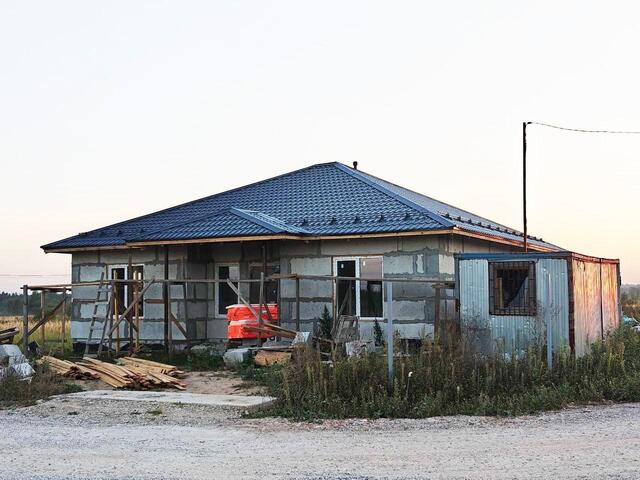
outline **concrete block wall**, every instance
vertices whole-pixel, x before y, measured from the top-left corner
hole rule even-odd
[[[144,279],[164,278],[164,249],[150,247],[141,249],[118,250],[72,253],[72,283],[99,281],[102,273],[108,280],[108,266],[127,266],[130,262],[134,265],[144,265]],[[97,286],[78,286],[73,288],[71,335],[74,342],[82,342],[87,340],[97,293]],[[140,332],[140,340],[144,342],[162,342],[164,337],[164,305],[158,302],[162,300],[162,284],[153,284],[145,294],[144,317],[141,321]],[[169,278],[184,278],[186,265],[186,249],[179,247],[170,249],[169,254]],[[182,318],[181,312],[184,309],[182,287],[175,284],[172,289],[172,312]],[[92,336],[93,339],[99,339],[102,333],[102,324],[98,320]],[[173,338],[178,340],[185,339],[177,326],[172,325]],[[124,321],[119,328],[121,337],[128,338],[128,327]],[[105,307],[100,306],[97,315],[104,314]]]
[[[239,263],[240,278],[249,279],[250,265],[262,263],[263,248],[266,248],[267,263],[279,263],[281,274],[296,273],[303,275],[334,275],[334,257],[383,256],[383,277],[446,280],[454,280],[454,254],[462,252],[497,252],[514,251],[512,247],[486,241],[448,235],[319,241],[295,241],[218,243],[169,248],[169,278],[214,279],[216,265],[222,263]],[[402,337],[419,338],[433,333],[435,309],[433,289],[428,283],[394,283],[394,324]],[[80,253],[74,253],[72,260],[73,282],[98,280],[108,265],[123,264],[143,264],[145,279],[164,277],[164,249],[151,247],[145,249]],[[223,340],[226,336],[227,321],[216,314],[216,290],[215,285],[188,285],[187,294],[189,321],[185,326],[191,338]],[[300,320],[302,329],[311,329],[325,308],[333,313],[334,284],[332,280],[314,279],[301,279],[300,284]],[[153,302],[162,299],[162,288],[160,284],[150,288],[145,296],[145,316],[140,339],[151,341],[163,341],[164,309],[162,304]],[[86,337],[96,295],[95,287],[74,287],[72,336],[81,342]],[[283,279],[280,284],[280,321],[287,327],[295,324],[295,280]],[[177,318],[184,320],[183,286],[174,285],[172,289],[172,311]],[[360,324],[364,336],[372,335],[373,322],[364,320]],[[249,283],[239,285],[243,297],[249,298]],[[174,339],[182,339],[182,334],[173,326]]]

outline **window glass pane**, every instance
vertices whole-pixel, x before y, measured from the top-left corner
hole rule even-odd
[[[141,264],[136,266],[132,266],[132,280],[144,280],[144,268]],[[138,303],[138,316],[144,316],[144,297],[142,297]],[[135,289],[132,284],[131,293],[131,298],[133,301],[133,296],[136,291],[140,291],[145,286],[140,282]],[[135,308],[132,313],[135,317]]]
[[[499,287],[499,298],[497,303],[500,308],[521,307],[526,307],[526,290],[528,275],[528,269],[509,270],[497,269],[497,279]]]
[[[114,298],[115,306],[114,311],[119,315],[123,313],[126,308],[126,297],[125,284],[122,282],[116,282],[114,286]],[[113,268],[111,271],[111,279],[116,280],[125,280],[125,267],[119,268]]]
[[[361,317],[383,317],[382,307],[383,303],[382,292],[382,280],[360,280],[360,313]],[[382,258],[378,257],[372,258],[360,258],[360,278],[381,279],[383,275],[382,268]]]
[[[226,306],[237,304],[238,300],[236,293],[230,288],[228,284],[220,282],[222,283],[218,283],[218,315],[226,316],[227,311]],[[223,280],[229,279],[237,288],[238,284],[239,268],[236,264],[236,266],[218,266],[218,279]]]
[[[337,283],[337,301],[338,313],[342,315],[355,315],[356,309],[355,280],[339,280]],[[356,264],[355,260],[337,261],[337,275],[343,277],[356,277]]]
[[[278,281],[271,281],[269,282],[265,282],[264,289],[265,301],[268,303],[277,303],[278,299]],[[253,304],[259,303],[259,283],[250,283],[250,297],[249,302]],[[267,265],[265,273],[265,277],[269,277],[280,273],[280,265]],[[262,271],[262,266],[256,266],[250,266],[250,278],[258,280],[260,279],[260,274]]]

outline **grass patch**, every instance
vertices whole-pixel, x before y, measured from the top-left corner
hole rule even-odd
[[[39,400],[46,399],[54,395],[76,392],[81,390],[80,387],[57,375],[47,369],[46,366],[37,366],[31,382],[23,381],[16,376],[11,374],[0,378],[0,409],[12,408],[33,405]]]
[[[361,358],[335,358],[329,363],[322,361],[319,354],[312,350],[303,351],[287,367],[259,369],[246,366],[242,372],[244,377],[266,386],[270,394],[279,399],[268,413],[298,419],[341,418],[355,417],[374,418],[419,418],[455,414],[512,416],[559,409],[571,404],[640,401],[640,335],[627,326],[622,326],[603,341],[593,344],[588,354],[577,359],[565,351],[556,355],[552,368],[547,368],[544,348],[532,349],[519,355],[497,355],[486,359],[471,355],[459,344],[445,347],[426,341],[417,353],[396,358],[393,387],[388,390],[386,359],[384,355],[371,354]]]
[[[184,352],[177,352],[170,354],[163,352],[154,352],[149,355],[140,355],[140,358],[145,358],[150,360],[175,366],[182,370],[189,371],[214,371],[223,368],[224,364],[222,356],[218,355],[195,355],[188,351]]]
[[[151,409],[153,410],[148,410],[146,413],[150,415],[157,416],[162,415],[163,413],[163,411],[159,409]]]

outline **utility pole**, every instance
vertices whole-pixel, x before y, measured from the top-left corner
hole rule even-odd
[[[523,232],[524,252],[526,253],[528,250],[527,223],[527,189],[526,176],[527,172],[526,155],[527,151],[526,128],[532,122],[522,122],[523,155]]]

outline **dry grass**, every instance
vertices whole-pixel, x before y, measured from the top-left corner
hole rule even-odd
[[[56,351],[60,351],[60,341],[62,337],[63,325],[62,317],[57,317],[48,321],[44,327],[44,338],[42,328],[39,329],[30,336],[29,340],[37,342],[45,352]],[[13,327],[17,327],[20,332],[22,331],[22,317],[14,316],[0,316],[0,330],[7,329]],[[64,320],[65,336],[65,350],[71,350],[70,323],[68,318]],[[31,315],[29,321],[30,328],[37,322]],[[21,342],[21,333],[14,338],[14,343]]]
[[[10,374],[0,378],[0,409],[12,408],[31,405],[35,404],[38,400],[45,399],[55,395],[74,392],[81,390],[78,386],[72,383],[68,380],[52,372],[45,366],[36,366],[34,376],[30,382],[21,380],[15,376]]]

